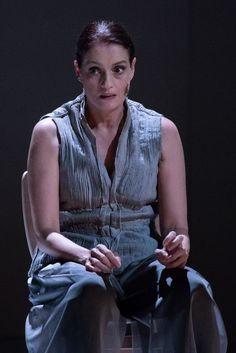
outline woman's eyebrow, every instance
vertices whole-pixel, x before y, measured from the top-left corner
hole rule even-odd
[[[92,60],[90,62],[90,60],[86,62],[85,63],[86,67],[88,65],[94,64],[92,65],[104,66],[100,63]],[[121,64],[127,64],[128,61],[126,60],[122,60],[117,62],[116,62],[111,65],[113,66]]]
[[[125,60],[121,60],[121,61],[114,63],[113,65],[125,64],[129,61]]]
[[[102,65],[95,61],[88,61],[84,63],[86,64],[84,65],[88,65],[93,64],[101,66]]]

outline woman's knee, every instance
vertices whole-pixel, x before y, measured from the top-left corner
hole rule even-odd
[[[80,284],[80,291],[79,289],[80,295],[79,294],[80,300],[86,299],[84,300],[89,303],[91,303],[88,305],[96,305],[96,303],[100,303],[100,304],[104,302],[107,304],[111,301],[115,300],[114,292],[111,287],[109,287],[102,277],[101,277],[97,275],[95,276],[86,276]]]
[[[187,276],[189,284],[190,292],[191,296],[202,296],[212,298],[212,290],[210,285],[208,281],[200,274],[196,271],[188,267]]]

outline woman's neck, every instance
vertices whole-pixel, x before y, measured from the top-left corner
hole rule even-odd
[[[85,115],[88,123],[92,129],[94,128],[113,129],[118,128],[122,120],[126,115],[126,110],[127,110],[125,106],[120,107],[120,108],[113,111],[107,112],[91,109],[91,107],[86,106],[85,109]]]

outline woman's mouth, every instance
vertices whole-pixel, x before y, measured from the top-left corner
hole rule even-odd
[[[113,94],[103,94],[105,95],[100,95],[100,98],[106,100],[112,99],[117,95]]]

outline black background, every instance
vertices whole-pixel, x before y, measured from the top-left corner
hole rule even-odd
[[[235,66],[235,23],[236,7],[234,1],[185,0],[117,1],[107,0],[93,1],[89,0],[60,2],[54,1],[1,1],[0,6],[0,88],[0,146],[1,162],[0,185],[1,190],[0,285],[0,352],[5,353],[24,353],[24,322],[29,308],[26,276],[30,261],[24,232],[21,207],[20,178],[26,167],[27,154],[32,129],[40,116],[78,95],[80,88],[74,76],[72,63],[77,35],[86,23],[95,19],[111,19],[121,22],[129,31],[136,45],[137,53],[137,67],[130,94],[131,99],[141,101],[144,105],[160,112],[174,121],[178,126],[182,139],[186,157],[189,217],[192,251],[189,264],[203,274],[211,282],[215,298],[222,312],[229,338],[229,353],[236,353],[235,326],[235,248],[236,244],[234,223],[235,207],[235,177],[234,173],[235,153]]]

